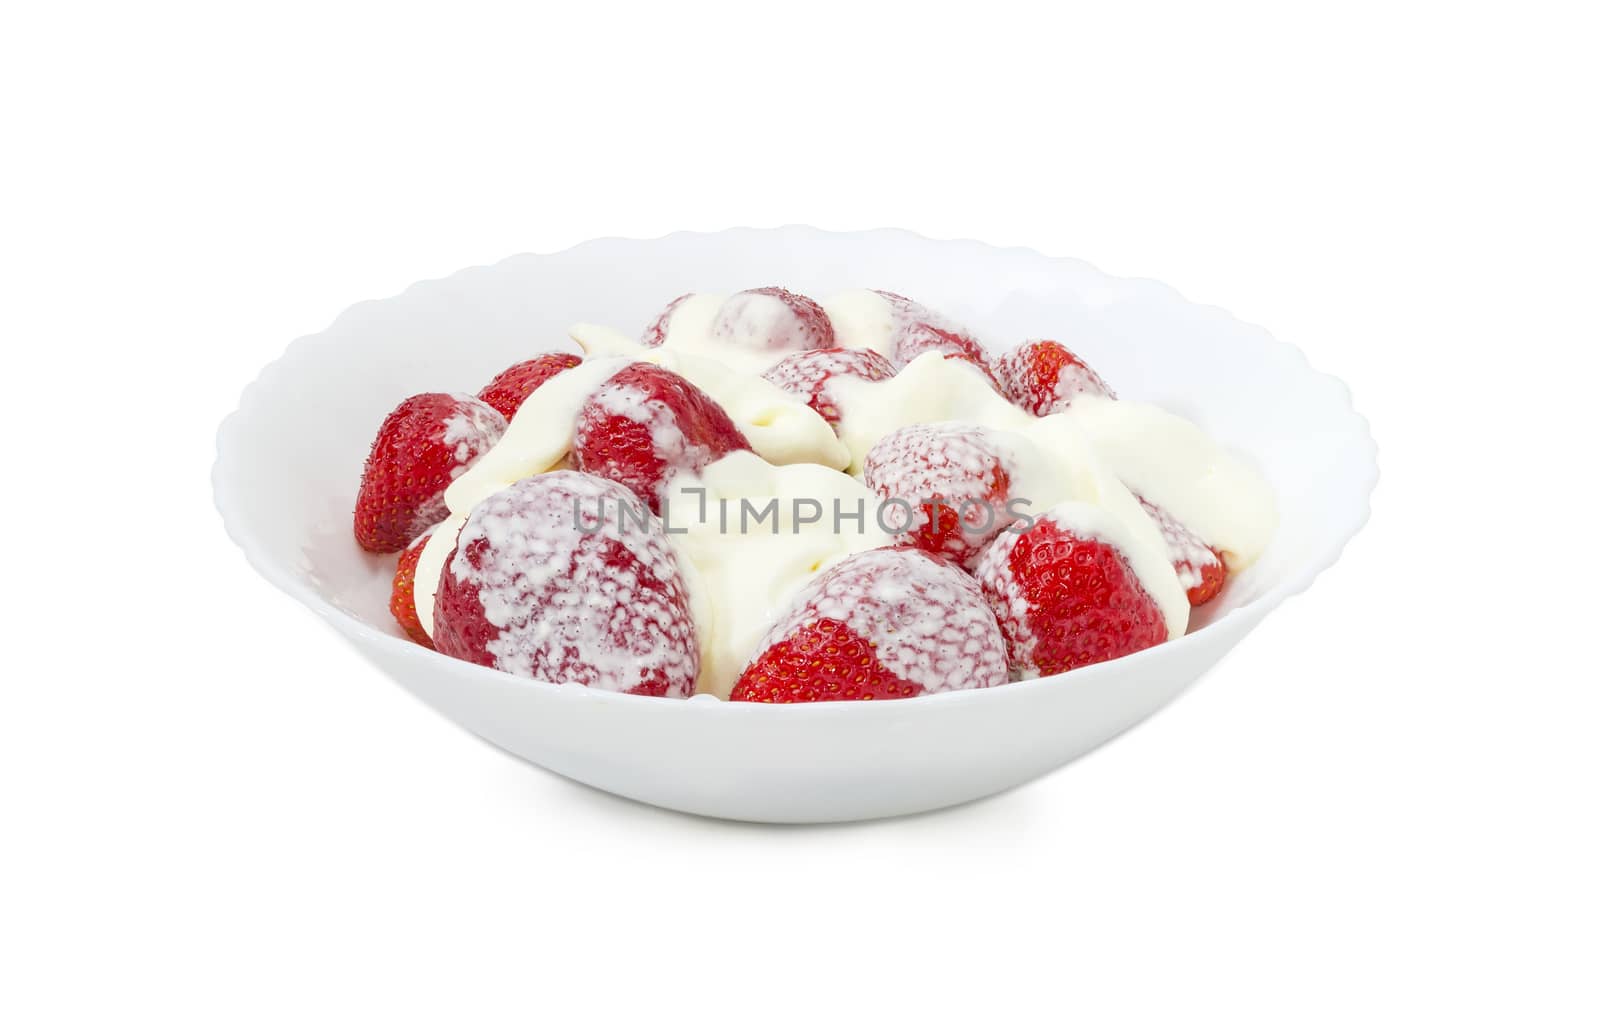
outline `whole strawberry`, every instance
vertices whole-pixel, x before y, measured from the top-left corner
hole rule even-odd
[[[897,368],[884,357],[871,349],[828,348],[797,352],[786,357],[763,374],[765,379],[792,394],[805,400],[810,407],[837,429],[840,419],[840,412],[830,387],[831,382],[842,377],[850,377],[870,381],[886,380],[894,376]]]
[[[1002,356],[995,369],[1006,396],[1016,405],[1038,417],[1065,410],[1077,395],[1086,393],[1107,397],[1116,397],[1100,376],[1072,351],[1054,340],[1038,339],[1028,341]]]
[[[528,678],[642,695],[686,697],[692,694],[698,672],[699,650],[687,590],[676,555],[654,515],[638,520],[635,497],[618,484],[577,472],[554,471],[525,479],[487,498],[471,512],[442,571],[434,612],[434,642],[441,653]]]
[[[354,534],[361,547],[376,554],[397,552],[447,515],[443,494],[449,484],[501,438],[507,426],[504,416],[475,397],[430,392],[406,399],[383,422],[366,461],[354,511]]]
[[[435,646],[419,619],[415,601],[415,588],[417,567],[425,546],[436,530],[431,528],[416,538],[400,555],[391,589],[390,611],[393,617],[411,639],[432,650]]]
[[[509,421],[515,414],[527,397],[553,376],[580,364],[582,360],[578,356],[568,353],[548,353],[514,365],[503,371],[479,392],[478,398],[498,411]]]
[[[1052,675],[1130,654],[1167,640],[1167,626],[1160,607],[1142,585],[1124,552],[1084,524],[1098,508],[1068,503],[1043,514],[1025,532],[1003,532],[980,556],[974,573],[1005,637],[1011,673],[1016,679]]]
[[[897,531],[895,545],[916,547],[948,558],[968,568],[993,537],[1018,519],[1007,504],[1012,500],[1013,459],[1000,434],[984,427],[958,422],[907,425],[884,436],[867,452],[863,464],[863,480],[884,502],[884,524]]]
[[[1007,681],[1004,643],[994,618],[973,579],[947,563],[920,550],[883,548],[854,554],[818,575],[802,589],[788,611],[775,623],[729,695],[732,701],[778,703],[907,698],[927,693],[1001,685]]]
[[[734,450],[750,450],[750,444],[722,407],[687,379],[665,368],[642,362],[626,366],[611,377],[587,399],[578,412],[572,454],[573,464],[579,470],[622,484],[658,514],[669,477],[681,470],[697,471]]]

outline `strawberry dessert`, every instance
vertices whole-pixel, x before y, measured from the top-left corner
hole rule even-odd
[[[434,392],[406,398],[378,427],[353,509],[355,541],[374,556],[395,555],[389,603],[400,633],[441,654],[531,680],[645,696],[775,704],[920,698],[1072,672],[1181,637],[1269,543],[1276,525],[1275,498],[1261,475],[1190,422],[1156,406],[1117,396],[1077,349],[1095,339],[1033,339],[997,350],[966,325],[894,290],[861,289],[819,298],[771,285],[728,294],[689,292],[671,300],[636,334],[581,322],[569,332],[578,352],[528,352],[472,395]]]

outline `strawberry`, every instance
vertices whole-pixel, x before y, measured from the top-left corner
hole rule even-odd
[[[739,292],[725,301],[711,325],[710,334],[713,339],[741,348],[809,350],[836,347],[832,323],[819,304],[810,298],[778,287],[765,287]]]
[[[732,701],[779,703],[902,698],[949,690],[992,687],[1007,682],[1003,638],[973,579],[945,562],[917,550],[882,548],[852,555],[812,579],[770,631],[729,695]]]
[[[1181,583],[1186,588],[1190,606],[1198,607],[1213,599],[1220,591],[1227,577],[1227,571],[1219,553],[1210,547],[1187,527],[1165,511],[1140,497],[1141,505],[1160,530]]]
[[[990,540],[1018,518],[1008,508],[1015,461],[996,431],[966,423],[948,422],[905,426],[884,436],[867,452],[863,464],[863,480],[885,502],[884,521],[897,532],[895,545],[921,548],[969,568]]]
[[[443,494],[448,485],[500,439],[507,426],[505,418],[493,408],[471,396],[431,393],[406,398],[383,422],[366,461],[354,511],[354,533],[361,547],[376,554],[398,552],[427,529],[447,516]]]
[[[1018,407],[1038,417],[1063,411],[1078,394],[1087,393],[1112,398],[1116,397],[1099,375],[1070,350],[1054,340],[1037,339],[1028,341],[1002,356],[996,367],[996,373],[1002,385],[1004,394]]]
[[[552,377],[581,363],[581,357],[568,353],[549,353],[515,364],[499,374],[479,392],[478,398],[497,410],[509,421],[531,393]]]
[[[415,578],[418,564],[424,548],[436,529],[430,528],[405,548],[399,559],[391,590],[390,611],[410,639],[432,650],[434,645],[419,619],[415,601]]]
[[[1064,504],[1044,514],[1025,532],[1003,532],[980,556],[974,573],[1005,637],[1012,677],[1025,678],[1056,674],[1132,653],[1167,640],[1167,627],[1161,609],[1142,585],[1121,549],[1074,524],[1075,511],[1088,506]]]
[[[579,472],[555,471],[527,478],[487,498],[470,514],[443,569],[435,606],[434,642],[441,653],[528,678],[635,694],[684,698],[692,694],[700,662],[696,632],[682,570],[657,518],[649,514],[641,524],[634,495],[618,484]]]
[[[765,379],[788,392],[806,400],[808,405],[837,429],[840,413],[828,386],[831,380],[841,377],[853,377],[870,381],[881,381],[893,377],[897,371],[893,364],[877,352],[867,349],[828,348],[797,352],[786,357],[763,374]]]
[[[651,324],[647,326],[641,337],[641,344],[647,347],[658,347],[664,343],[669,325],[673,314],[682,303],[693,296],[693,292],[679,296],[671,301],[662,311]]]
[[[977,368],[996,391],[1003,390],[990,365],[988,355],[980,342],[967,330],[917,302],[896,293],[879,290],[878,294],[889,303],[892,321],[890,360],[898,367],[904,367],[918,356],[930,351],[938,352],[946,357],[965,361]]]
[[[747,440],[719,404],[682,376],[653,364],[634,363],[618,371],[587,399],[578,412],[572,454],[575,468],[623,484],[657,513],[670,477],[679,470],[697,471],[732,451],[751,449]]]

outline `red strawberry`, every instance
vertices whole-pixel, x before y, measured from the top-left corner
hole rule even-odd
[[[894,365],[881,355],[868,349],[829,348],[797,352],[786,357],[763,374],[765,379],[792,394],[805,399],[808,405],[836,428],[841,415],[827,385],[837,377],[853,377],[870,381],[881,381],[893,377],[897,371]]]
[[[528,678],[636,694],[684,698],[692,694],[699,666],[696,630],[678,560],[654,515],[639,523],[637,501],[623,486],[582,473],[558,471],[527,478],[487,498],[470,514],[441,575],[435,607],[434,638],[439,652]]]
[[[1088,531],[1075,527],[1065,504],[1039,517],[1027,531],[1002,533],[980,556],[974,573],[1005,637],[1012,676],[1026,678],[1056,674],[1132,653],[1167,640],[1167,627],[1161,609],[1141,584],[1124,554],[1110,543],[1083,535]]]
[[[863,464],[863,479],[886,503],[883,519],[892,528],[905,528],[896,535],[896,546],[910,546],[945,556],[968,568],[992,538],[1018,518],[1008,509],[1014,465],[1010,452],[995,431],[966,423],[948,422],[905,426],[882,437],[866,454]]]
[[[550,378],[581,363],[581,357],[568,353],[549,353],[514,365],[497,375],[478,395],[479,399],[496,409],[509,421],[515,414],[525,399]]]
[[[920,355],[930,351],[938,352],[946,357],[966,361],[980,370],[997,392],[1002,389],[989,363],[988,355],[980,342],[967,330],[915,301],[895,293],[879,290],[878,294],[890,303],[892,324],[890,360],[898,367],[903,367]]]
[[[949,690],[992,687],[1007,682],[1003,638],[973,579],[955,568],[921,551],[883,548],[852,555],[820,574],[802,589],[787,613],[775,623],[730,694],[732,701],[779,703],[902,698]]]
[[[688,293],[679,296],[671,301],[645,330],[641,337],[641,344],[648,347],[656,347],[663,344],[672,315],[683,302],[692,297],[694,293]]]
[[[697,471],[732,451],[751,449],[747,440],[719,404],[682,376],[653,364],[633,363],[616,373],[585,401],[578,414],[572,455],[578,470],[621,483],[657,512],[669,478],[679,470]]]
[[[995,370],[1011,403],[1037,416],[1063,411],[1078,394],[1087,393],[1112,398],[1116,397],[1099,375],[1070,350],[1054,340],[1037,339],[1028,341],[1001,357]]]
[[[508,423],[499,412],[473,397],[429,392],[406,399],[384,420],[366,461],[353,515],[355,535],[362,548],[379,554],[399,551],[427,529],[447,516],[443,493],[450,483],[499,440]]]
[[[1161,531],[1181,583],[1187,591],[1189,602],[1192,607],[1198,607],[1213,599],[1220,591],[1227,577],[1227,571],[1219,553],[1210,547],[1187,527],[1161,508],[1141,498],[1139,502]]]
[[[744,348],[805,350],[830,348],[836,345],[832,323],[820,305],[810,298],[778,287],[765,287],[740,292],[725,300],[710,328],[711,337],[725,343]]]
[[[435,531],[430,529],[415,540],[401,553],[392,585],[390,605],[391,613],[409,637],[416,642],[430,649],[435,646],[419,620],[415,602],[415,579],[418,563],[426,544]]]

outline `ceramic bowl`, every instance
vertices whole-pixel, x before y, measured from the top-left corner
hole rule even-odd
[[[789,228],[677,234],[654,240],[603,239],[550,255],[523,255],[413,286],[397,297],[355,305],[324,332],[298,340],[250,386],[219,432],[214,495],[228,531],[260,574],[321,616],[386,673],[448,718],[507,751],[582,783],[656,805],[703,815],[768,822],[836,821],[904,814],[957,804],[1014,787],[1076,759],[1153,713],[1201,676],[1284,599],[1307,588],[1366,521],[1377,474],[1374,444],[1343,383],[1311,368],[1298,350],[1216,308],[1193,304],[1158,282],[1112,278],[1079,261],[964,241],[932,240],[901,231],[839,233]],[[1256,464],[1276,488],[1282,523],[1266,554],[1197,615],[1188,635],[1140,653],[1061,676],[898,701],[775,706],[637,697],[533,681],[444,657],[405,640],[386,609],[394,558],[365,555],[351,539],[351,510],[363,461],[377,425],[400,399],[421,391],[475,391],[496,372],[543,349],[574,350],[565,329],[583,319],[636,333],[668,299],[687,291],[731,291],[777,283],[814,295],[865,285],[912,295],[1004,345],[1040,335],[1065,339],[1125,397],[1151,400],[1193,420]]]

